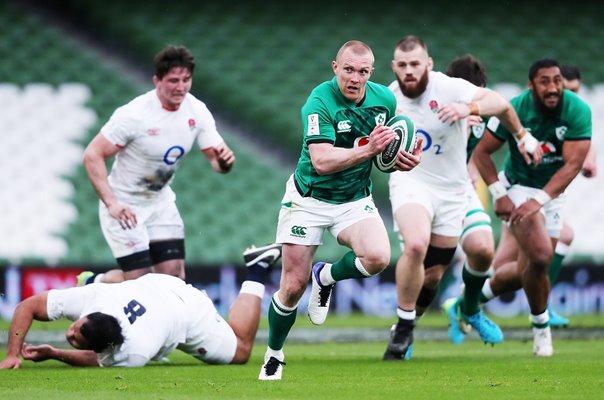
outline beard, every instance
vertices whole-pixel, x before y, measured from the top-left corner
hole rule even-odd
[[[405,82],[400,79],[398,75],[396,77],[400,88],[405,97],[412,98],[416,98],[425,92],[428,84],[429,78],[429,72],[427,68],[418,81],[410,82]]]
[[[562,92],[560,95],[557,103],[555,107],[547,107],[544,103],[538,96],[534,91],[533,94],[533,100],[537,111],[542,115],[546,117],[555,117],[561,115],[562,105],[563,99]]]

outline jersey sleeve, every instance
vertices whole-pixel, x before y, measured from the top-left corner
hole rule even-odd
[[[304,127],[304,140],[306,144],[323,142],[335,144],[335,131],[332,119],[327,109],[322,101],[316,97],[310,99],[303,107],[301,111],[302,122]]]
[[[103,367],[142,367],[146,365],[149,361],[149,359],[143,355],[126,353],[119,350],[106,350],[108,351],[98,354],[99,361],[99,365]]]
[[[199,120],[201,124],[197,138],[197,143],[200,149],[203,150],[220,145],[224,140],[217,130],[214,117],[204,103],[199,102],[199,113],[201,114]]]
[[[457,97],[456,101],[463,103],[470,103],[476,94],[478,90],[477,86],[461,78],[450,78],[453,91]]]
[[[122,107],[116,109],[108,121],[101,129],[101,134],[113,144],[122,147],[126,145],[131,140],[132,136],[137,130],[139,124],[133,117],[127,117],[124,108]]]
[[[505,141],[508,137],[509,133],[503,126],[498,118],[494,116],[489,118],[486,127],[495,137],[501,141]]]
[[[88,299],[94,297],[92,286],[82,286],[84,287],[79,287],[63,289],[53,289],[49,291],[47,298],[47,311],[49,320],[55,320],[61,318],[66,318],[73,321],[79,319],[84,312]]]
[[[579,99],[576,99],[579,101],[574,102],[572,112],[569,114],[573,116],[572,124],[565,135],[565,140],[576,140],[591,139],[592,135],[592,115],[590,107],[586,103]]]

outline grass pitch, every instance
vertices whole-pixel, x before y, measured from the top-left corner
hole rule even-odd
[[[206,366],[179,352],[170,355],[171,363],[166,365],[154,363],[144,368],[124,369],[118,368],[94,369],[76,368],[52,361],[41,363],[24,362],[20,370],[0,370],[0,398],[7,399],[132,399],[244,399],[307,399],[312,397],[330,399],[469,399],[601,399],[604,388],[604,343],[594,340],[556,340],[555,355],[548,359],[538,359],[532,355],[532,342],[511,341],[492,347],[473,340],[459,347],[443,342],[416,342],[412,360],[403,362],[382,362],[381,358],[385,343],[305,344],[291,344],[286,346],[286,364],[282,381],[257,381],[264,350],[263,344],[256,346],[251,361],[245,366]]]
[[[601,334],[595,339],[560,339],[560,331],[553,331],[555,355],[547,360],[532,356],[532,341],[509,340],[493,348],[473,339],[458,347],[443,341],[416,340],[412,360],[403,362],[380,361],[387,342],[378,339],[360,343],[287,343],[285,348],[286,358],[283,381],[257,381],[266,343],[258,341],[249,364],[241,366],[211,366],[205,365],[178,351],[170,354],[170,364],[153,363],[144,368],[75,368],[53,361],[36,364],[25,360],[20,370],[0,370],[0,399],[72,400],[118,399],[305,399],[397,399],[414,400],[469,399],[504,400],[601,399],[604,391],[604,341]],[[329,328],[382,328],[387,331],[393,319],[353,315],[348,317],[330,316],[323,327],[311,328],[318,333]],[[586,330],[600,332],[604,329],[604,318],[600,315],[571,317],[572,327],[579,331]],[[446,319],[442,314],[432,313],[423,318],[417,329],[446,329]],[[496,319],[504,330],[518,328],[530,330],[526,315],[512,319]],[[69,324],[66,320],[49,323],[35,323],[31,330],[64,331]],[[300,317],[292,331],[311,326],[305,318]],[[0,320],[0,331],[6,334],[9,322]],[[0,357],[4,358],[5,348],[0,347]],[[262,320],[261,328],[266,328],[266,321]]]

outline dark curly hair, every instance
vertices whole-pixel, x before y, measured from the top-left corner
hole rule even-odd
[[[110,315],[99,312],[95,312],[86,316],[87,320],[80,328],[80,332],[88,343],[87,348],[96,352],[99,353],[111,346],[115,347],[121,345],[125,339],[122,333],[121,327],[117,319]]]
[[[193,55],[186,47],[169,45],[159,52],[154,58],[155,70],[155,76],[161,80],[172,68],[179,67],[186,68],[192,75],[195,68],[195,61]]]
[[[484,67],[478,58],[470,54],[466,54],[453,60],[448,66],[445,73],[450,76],[464,79],[480,87],[486,87],[487,83],[487,75]]]

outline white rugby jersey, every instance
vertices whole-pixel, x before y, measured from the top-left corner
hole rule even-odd
[[[115,284],[94,283],[80,287],[49,291],[47,302],[47,312],[50,320],[65,318],[74,321],[94,312],[101,312],[116,317],[120,324],[125,341],[119,348],[107,350],[99,355],[100,366],[113,366],[132,367],[143,366],[150,360],[158,360],[173,351],[179,343],[185,343],[188,323],[192,316],[187,315],[184,301],[179,295],[184,296],[186,290],[197,290],[178,278],[164,274],[147,274],[137,279]],[[199,314],[213,311],[208,307],[203,307],[199,303]]]
[[[188,93],[177,111],[169,111],[163,108],[155,89],[135,98],[125,105],[117,108],[107,123],[102,127],[101,132],[111,143],[123,148],[116,156],[109,177],[109,184],[118,199],[131,203],[166,196],[174,197],[170,184],[183,156],[189,151],[196,140],[201,151],[218,145],[224,141],[217,131],[214,118],[204,103]]]
[[[414,122],[418,135],[418,140],[422,139],[423,152],[422,159],[419,165],[409,172],[396,171],[390,174],[390,180],[396,179],[401,174],[410,174],[425,183],[446,190],[457,190],[466,186],[468,178],[466,159],[467,133],[467,125],[465,119],[459,121],[452,125],[441,122],[438,118],[438,109],[443,106],[454,102],[469,103],[477,92],[478,87],[461,78],[452,78],[440,72],[430,71],[429,76],[429,83],[424,93],[418,97],[413,99],[403,96],[397,80],[390,84],[389,89],[394,93],[397,100],[396,114],[410,117]]]

